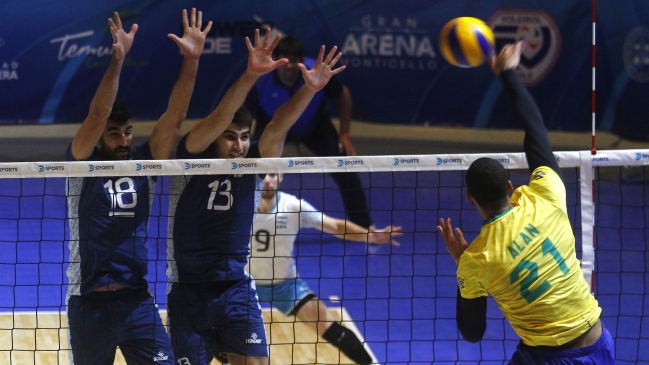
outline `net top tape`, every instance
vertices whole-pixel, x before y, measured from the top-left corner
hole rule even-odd
[[[344,157],[320,157],[238,159],[154,160],[59,162],[38,162],[0,163],[0,178],[82,177],[105,176],[145,176],[223,174],[276,173],[312,173],[353,171],[358,172],[411,171],[439,171],[466,170],[472,162],[481,157],[488,157],[496,159],[508,169],[524,169],[528,167],[524,153],[501,153],[497,154],[463,154],[366,156]],[[649,150],[613,150],[600,152],[591,157],[592,166],[640,166],[649,164]],[[555,156],[561,168],[579,167],[581,163],[579,150],[568,152],[555,152]]]

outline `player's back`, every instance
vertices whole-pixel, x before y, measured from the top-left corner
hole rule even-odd
[[[585,280],[575,253],[575,241],[565,207],[565,188],[558,175],[546,166],[535,170],[530,186],[519,187],[511,196],[512,208],[486,222],[479,235],[461,257],[461,270],[458,274],[462,295],[468,298],[482,296],[486,290],[494,297],[505,315],[524,342],[529,345],[557,346],[576,338],[597,321],[601,311]],[[463,286],[462,279],[473,274],[481,278],[476,282],[467,281]]]

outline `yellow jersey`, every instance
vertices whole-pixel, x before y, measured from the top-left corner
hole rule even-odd
[[[541,166],[532,173],[529,186],[521,186],[514,191],[510,199],[511,208],[484,223],[479,235],[461,256],[456,274],[462,298],[471,299],[491,294],[514,329],[527,346],[557,346],[567,343],[587,331],[600,317],[601,311],[585,280],[575,253],[575,240],[566,209],[566,193],[564,184],[558,174],[548,166]]]

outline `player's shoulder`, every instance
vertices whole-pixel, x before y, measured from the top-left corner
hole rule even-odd
[[[551,181],[561,180],[560,176],[551,167],[547,166],[539,166],[533,171],[531,175],[530,182],[546,180],[545,181],[553,180]]]
[[[278,194],[278,208],[285,212],[292,212],[299,211],[300,205],[300,199],[294,195],[280,191]]]

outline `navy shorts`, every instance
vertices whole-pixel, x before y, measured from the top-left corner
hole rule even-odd
[[[524,345],[521,341],[509,364],[512,365],[594,365],[615,365],[614,342],[609,332],[602,323],[602,333],[597,341],[592,345],[584,348],[553,350],[539,350],[531,346]]]
[[[216,352],[231,353],[242,356],[257,357],[268,357],[269,353],[262,313],[259,304],[253,279],[194,285],[174,282],[168,297],[168,315],[170,336],[176,358],[183,363],[196,364],[209,364]]]
[[[134,289],[124,288],[116,291],[106,292],[94,292],[81,296],[70,296],[67,307],[71,349],[70,362],[74,365],[86,364],[91,365],[113,365],[118,345],[128,365],[139,364],[164,364],[173,365],[175,362],[169,337],[164,327],[156,305],[153,298],[146,289]]]

